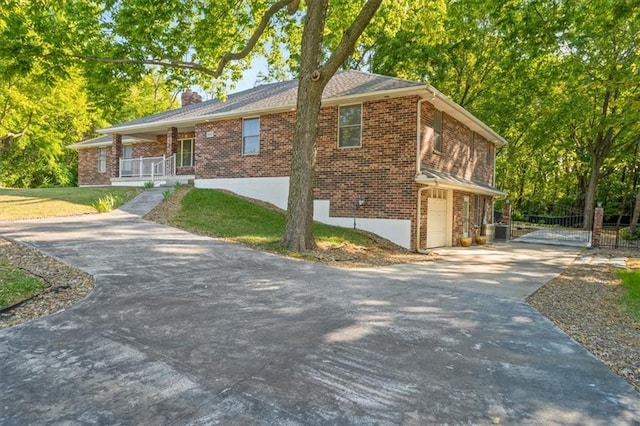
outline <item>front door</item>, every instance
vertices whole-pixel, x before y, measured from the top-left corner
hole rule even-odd
[[[132,171],[132,145],[123,145],[122,148],[122,154],[121,158],[123,159],[122,164],[122,170],[124,173],[125,171],[127,176],[131,175]]]
[[[447,245],[447,239],[448,235],[447,228],[447,207],[446,192],[442,191],[438,194],[433,194],[439,198],[431,197],[428,198],[427,213],[427,233],[426,240],[427,248],[442,247]]]

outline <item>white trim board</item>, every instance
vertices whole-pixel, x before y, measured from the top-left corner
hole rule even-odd
[[[356,217],[356,228],[370,232],[389,240],[398,245],[407,249],[411,249],[411,221],[399,219],[382,219],[360,218]],[[329,217],[330,205],[330,200],[314,200],[314,220],[327,224],[349,228],[353,228],[354,221],[354,217]]]
[[[195,188],[212,189],[224,189],[246,197],[253,198],[273,204],[282,209],[286,209],[288,203],[289,177],[261,177],[259,178],[223,178],[201,179],[195,179],[194,184]]]

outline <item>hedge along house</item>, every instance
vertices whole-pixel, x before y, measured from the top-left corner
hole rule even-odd
[[[314,193],[314,218],[321,222],[370,231],[409,249],[420,251],[427,248],[457,245],[461,236],[473,236],[485,222],[491,230],[493,197],[505,195],[495,188],[495,148],[507,142],[486,125],[431,86],[416,82],[355,71],[344,71],[335,75],[325,88],[320,118]],[[226,101],[213,100],[202,102],[191,90],[183,93],[183,107],[100,130],[105,136],[73,145],[79,152],[79,185],[140,185],[151,179],[163,181],[192,180],[197,188],[218,188],[266,201],[286,210],[295,119],[297,80],[263,85],[230,95]]]

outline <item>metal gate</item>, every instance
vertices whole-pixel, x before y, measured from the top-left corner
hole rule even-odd
[[[589,247],[591,240],[591,230],[584,230],[585,219],[583,211],[571,207],[557,206],[550,206],[543,210],[533,213],[520,213],[516,211],[512,212],[511,225],[511,239],[523,242],[545,244],[566,245],[582,247]]]

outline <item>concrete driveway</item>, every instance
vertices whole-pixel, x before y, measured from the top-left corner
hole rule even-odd
[[[348,271],[278,257],[147,222],[125,212],[53,220],[0,223],[0,233],[28,244],[97,276],[96,289],[87,299],[67,311],[0,332],[0,423],[5,424],[354,424],[584,424],[619,425],[640,424],[640,394],[520,299],[524,294],[560,271],[574,255],[565,248],[549,247],[534,250],[508,246],[475,253],[451,250],[449,260],[415,266]],[[507,282],[519,288],[513,293]]]

